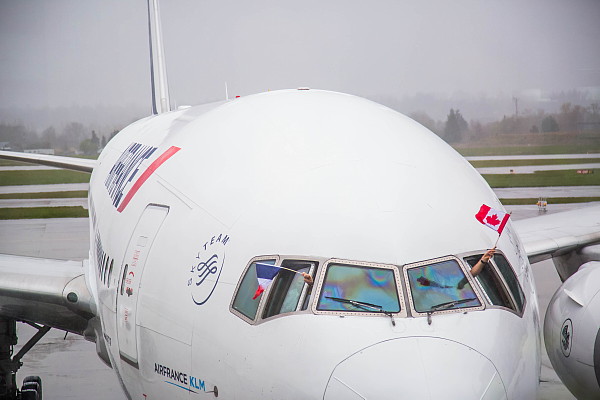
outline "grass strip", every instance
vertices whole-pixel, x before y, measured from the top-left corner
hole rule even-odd
[[[0,208],[0,220],[19,219],[37,219],[60,218],[88,218],[88,210],[87,210],[80,206],[64,206],[62,207],[42,207],[20,208]]]
[[[91,175],[87,173],[67,170],[18,170],[14,171],[0,171],[0,186],[25,185],[54,184],[77,183],[88,183]]]
[[[583,203],[600,201],[600,197],[557,197],[555,198],[546,198],[548,205],[557,204]],[[534,205],[538,202],[538,198],[508,198],[506,199],[499,199],[503,205]]]
[[[54,192],[47,192],[25,193],[0,193],[0,199],[40,199],[63,198],[88,198],[88,191],[82,190],[84,191],[76,191]]]
[[[484,174],[482,175],[491,187],[496,188],[525,187],[569,186],[577,186],[600,185],[600,172],[589,174],[578,174],[576,170],[559,170],[557,171],[537,171],[532,174]]]
[[[0,166],[32,166],[37,164],[22,162],[4,159],[0,159]]]
[[[545,165],[558,165],[581,164],[600,163],[600,158],[590,158],[588,159],[534,159],[530,160],[526,159],[514,160],[487,160],[469,161],[474,168],[495,167],[530,166]]]

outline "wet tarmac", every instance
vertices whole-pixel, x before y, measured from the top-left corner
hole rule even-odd
[[[4,186],[0,186],[0,193],[28,193],[49,192],[70,191],[74,191],[89,190],[89,183],[74,183],[72,184],[56,184],[34,185],[26,185]]]
[[[89,258],[89,223],[88,218],[65,218],[61,219],[42,219],[4,220],[0,221],[0,253],[57,259],[78,260]]]
[[[46,399],[86,399],[90,400],[113,399],[125,399],[116,377],[111,369],[100,361],[95,352],[95,345],[75,335],[67,335],[66,340],[63,331],[52,330],[24,358],[25,365],[19,372],[20,380],[28,375],[40,375],[44,383],[44,395]],[[67,219],[0,221],[0,253],[5,253],[54,258],[80,260],[88,257],[88,219],[83,218]],[[534,275],[537,287],[542,318],[553,293],[561,284],[552,262],[546,261],[534,265]],[[541,383],[538,400],[565,400],[574,399],[556,375],[543,348]],[[536,206],[507,206],[508,210],[513,212],[513,218],[518,219],[533,217],[539,214]],[[20,346],[34,333],[33,328],[19,323]],[[588,206],[583,203],[548,207],[550,213]]]
[[[493,188],[494,191],[499,198],[530,198],[545,197],[549,198],[556,197],[596,197],[600,196],[600,186],[560,186],[558,187],[533,187],[511,188]]]
[[[112,369],[104,364],[96,354],[95,345],[74,334],[70,334],[65,337],[65,332],[53,329],[23,358],[24,365],[18,373],[19,382],[26,376],[37,375],[42,378],[44,399],[79,400],[122,400],[126,399]],[[60,219],[8,220],[0,221],[0,253],[22,255],[45,258],[80,260],[88,258],[89,246],[89,220],[85,218],[66,218]],[[19,342],[16,351],[36,332],[34,328],[22,323],[18,323]]]
[[[520,166],[502,167],[491,167],[475,168],[481,174],[531,174],[537,171],[546,171],[569,170],[591,170],[600,168],[600,163],[589,163],[585,164],[575,164],[553,165]]]
[[[87,198],[53,198],[51,199],[0,199],[0,208],[19,208],[42,207],[76,206],[80,206],[87,209],[88,205],[88,201]]]
[[[466,160],[471,161],[479,161],[502,160],[523,160],[556,159],[573,159],[600,158],[600,154],[596,153],[589,153],[587,154],[557,154],[535,155],[517,155],[495,156],[471,156],[465,157]]]

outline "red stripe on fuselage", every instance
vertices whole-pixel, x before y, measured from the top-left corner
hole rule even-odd
[[[118,212],[122,212],[135,194],[155,170],[172,156],[181,149],[175,146],[172,146],[168,149],[153,162],[142,174],[137,180],[127,194],[123,201],[119,206],[117,210]]]

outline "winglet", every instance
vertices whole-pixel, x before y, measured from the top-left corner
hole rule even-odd
[[[168,85],[165,59],[162,36],[162,32],[159,13],[158,0],[148,0],[148,23],[149,35],[150,57],[152,100],[152,110],[153,114],[160,114],[171,110]]]

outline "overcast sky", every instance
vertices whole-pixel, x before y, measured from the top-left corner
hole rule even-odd
[[[230,95],[244,95],[270,90],[303,86],[340,91],[370,97],[400,97],[424,93],[447,95],[463,92],[475,95],[534,93],[592,87],[600,93],[600,0],[507,0],[471,1],[467,0],[401,1],[304,0],[300,1],[167,0],[161,3],[162,23],[172,99],[178,104],[197,104],[224,98],[224,86],[227,81]],[[0,107],[21,106],[31,107],[84,105],[88,106],[103,105],[120,106],[149,104],[149,80],[146,0],[0,0]]]

